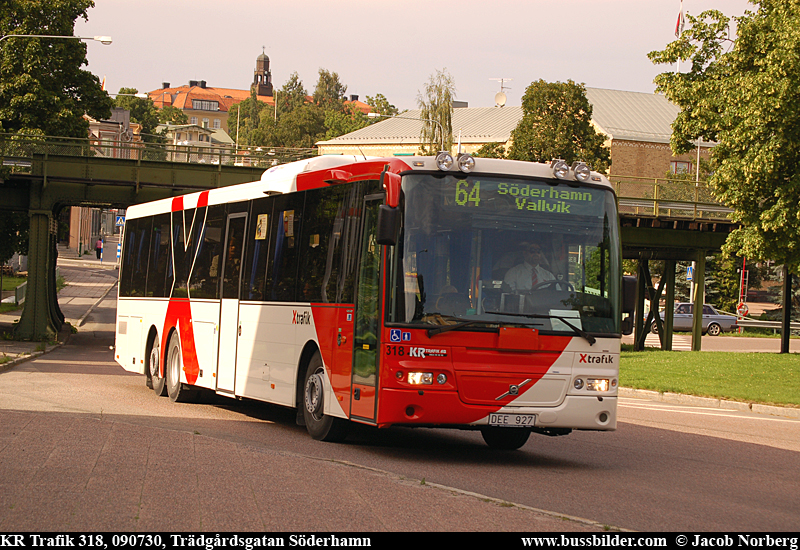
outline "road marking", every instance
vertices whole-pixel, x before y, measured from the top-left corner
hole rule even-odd
[[[672,351],[691,351],[691,336],[673,335],[673,342]],[[659,337],[657,334],[648,333],[645,340],[645,346],[660,348],[661,344]]]

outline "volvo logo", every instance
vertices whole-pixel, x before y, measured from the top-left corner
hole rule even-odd
[[[500,400],[506,397],[511,396],[515,396],[519,395],[520,389],[524,386],[532,381],[531,379],[527,379],[518,384],[513,384],[509,385],[509,390],[505,393],[497,397],[496,400]]]

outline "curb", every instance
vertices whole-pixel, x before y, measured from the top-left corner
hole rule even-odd
[[[63,339],[51,345],[45,344],[45,350],[33,351],[26,355],[21,355],[4,363],[0,364],[0,373],[5,372],[20,364],[36,358],[49,352],[65,344],[69,338],[69,330],[64,331],[63,326],[59,333],[60,337],[62,332],[66,332],[68,334]],[[65,322],[64,325],[65,327],[69,326],[69,323]]]
[[[764,414],[800,419],[800,408],[778,406],[734,401],[723,399],[702,397],[684,394],[620,387],[618,393],[619,397],[642,399],[660,402],[698,406]]]
[[[16,366],[47,353],[69,342],[73,326],[70,322],[65,320],[61,328],[58,333],[58,341],[51,345],[45,343],[45,350],[33,351],[26,355],[20,355],[4,363],[0,364],[0,373],[6,372]],[[110,285],[96,301],[91,305],[74,326],[76,329],[84,324],[87,317],[94,309],[117,285],[119,281],[115,281],[112,285]]]

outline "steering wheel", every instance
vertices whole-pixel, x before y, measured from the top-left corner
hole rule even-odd
[[[558,290],[562,290],[561,286],[563,285],[564,289],[569,291],[574,292],[575,290],[574,286],[570,283],[566,281],[549,280],[538,283],[531,288],[532,292],[546,288],[551,286],[558,287]]]

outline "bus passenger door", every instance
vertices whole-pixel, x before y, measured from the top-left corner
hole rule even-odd
[[[383,195],[366,197],[364,207],[364,226],[361,239],[356,293],[354,333],[353,338],[353,361],[351,407],[351,416],[374,422],[376,418],[379,350],[381,287],[380,283],[381,249],[376,240],[376,231],[378,207],[383,201]]]
[[[235,389],[235,382],[237,355],[237,343],[241,328],[239,324],[239,296],[245,237],[246,212],[228,215],[225,240],[225,252],[221,277],[221,294],[219,344],[216,383],[216,391],[233,394]]]

